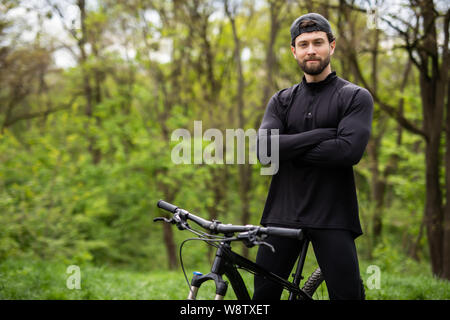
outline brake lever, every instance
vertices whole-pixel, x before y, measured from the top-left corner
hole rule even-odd
[[[256,245],[263,245],[269,247],[270,250],[271,248],[271,250],[274,254],[276,250],[275,250],[274,246],[264,241],[254,241],[253,243]]]
[[[164,217],[156,217],[158,218],[154,218],[153,221],[153,222],[164,221],[164,222],[173,224],[176,222],[171,218],[172,219],[168,219]]]
[[[163,221],[164,222],[172,224],[176,224],[179,230],[183,230],[188,229],[190,228],[189,224],[185,221],[183,220],[178,218],[178,221],[175,217],[168,219],[164,217],[157,217],[153,219],[153,222]]]
[[[246,232],[242,233],[237,237],[240,238],[240,237],[244,238],[244,242],[247,247],[252,247],[256,245],[262,245],[267,246],[274,254],[275,252],[275,247],[270,244],[262,240],[266,238],[266,235],[260,236],[257,235],[258,230],[256,229],[257,230],[253,230]]]

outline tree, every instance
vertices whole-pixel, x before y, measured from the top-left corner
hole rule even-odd
[[[421,96],[423,121],[422,127],[418,127],[404,116],[401,110],[382,100],[373,87],[369,85],[362,75],[356,56],[351,60],[359,78],[366,88],[368,88],[381,109],[389,114],[405,129],[422,137],[425,141],[426,174],[425,219],[432,269],[435,275],[448,279],[450,275],[449,265],[450,247],[443,241],[449,238],[448,231],[445,222],[448,218],[444,218],[444,214],[449,215],[444,209],[444,204],[440,180],[440,172],[441,164],[440,147],[443,130],[444,106],[447,96],[449,53],[449,31],[450,9],[443,13],[438,11],[433,1],[424,0],[420,1],[411,0],[408,7],[410,16],[408,20],[396,14],[390,13],[388,19],[382,19],[396,31],[404,43],[401,47],[407,52],[410,60],[419,72],[419,80]],[[443,33],[438,32],[440,24],[443,26]],[[443,36],[443,42],[439,38]]]

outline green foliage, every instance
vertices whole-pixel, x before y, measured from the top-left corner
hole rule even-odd
[[[281,5],[274,47],[273,83],[267,83],[267,59],[271,21],[269,2],[257,7],[243,1],[236,14],[237,34],[246,57],[242,62],[244,109],[238,110],[238,63],[234,55],[235,41],[229,20],[219,15],[207,15],[213,4],[205,1],[198,9],[167,0],[153,5],[102,1],[86,10],[85,32],[75,22],[72,33],[61,35],[60,43],[71,43],[77,65],[63,69],[56,66],[52,60],[57,41],[43,28],[32,41],[18,40],[16,33],[31,27],[13,15],[0,17],[0,299],[185,299],[184,279],[180,272],[168,272],[168,237],[173,240],[177,251],[182,241],[192,235],[173,229],[173,237],[164,233],[163,226],[152,222],[153,218],[167,214],[155,208],[158,199],[166,199],[203,217],[238,224],[242,222],[242,181],[240,165],[176,165],[171,160],[171,150],[178,142],[170,140],[174,129],[185,128],[192,133],[194,120],[203,121],[203,132],[209,128],[237,128],[242,110],[244,129],[257,127],[264,111],[263,91],[268,87],[270,95],[301,80],[302,75],[290,51],[289,24],[305,9]],[[426,236],[421,236],[425,198],[425,144],[422,138],[403,129],[375,103],[373,136],[381,136],[376,165],[381,175],[395,164],[394,169],[385,179],[386,187],[382,211],[383,233],[377,240],[372,233],[374,216],[379,213],[373,198],[373,159],[367,153],[355,169],[361,217],[365,234],[357,243],[359,252],[363,257],[361,273],[370,264],[378,265],[383,273],[382,290],[368,292],[368,299],[421,299],[448,298],[449,285],[431,278]],[[417,70],[413,69],[403,91],[399,90],[408,55],[398,50],[380,50],[377,93],[382,100],[396,107],[402,100],[404,116],[419,128],[423,119]],[[248,195],[250,216],[248,223],[259,224],[271,177],[260,175],[260,164],[251,167]],[[189,276],[196,268],[208,269],[212,252],[205,244],[188,242],[184,249]],[[365,39],[373,35],[363,27],[364,19],[360,16],[355,23],[358,59],[364,77],[369,80],[373,71],[369,67],[371,57]],[[359,81],[351,71],[346,50],[338,36],[338,47],[331,66],[341,76],[355,82]],[[65,288],[65,267],[71,264],[82,265],[85,285],[81,291],[71,291]],[[161,62],[156,51],[162,47],[157,39],[168,40],[172,45],[166,54],[171,61]],[[59,13],[46,6],[34,9],[49,19]],[[21,1],[6,1],[4,11],[22,5]],[[410,258],[412,245],[417,243],[418,262]],[[81,35],[84,41],[85,57],[81,53]],[[334,12],[331,16],[333,28],[337,19]],[[256,250],[250,250],[250,257],[254,258]],[[309,271],[316,267],[312,264],[306,266]],[[245,280],[250,284],[252,277],[246,276]]]

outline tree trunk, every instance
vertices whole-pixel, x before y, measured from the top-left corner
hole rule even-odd
[[[444,211],[443,232],[443,246],[442,277],[450,281],[450,84],[447,84],[447,88],[446,123],[446,154],[445,158],[446,178],[446,203]]]
[[[166,249],[168,261],[168,267],[171,271],[176,269],[178,265],[176,251],[176,247],[175,243],[173,239],[173,225],[164,222],[163,227],[163,237]]]
[[[86,17],[86,5],[85,0],[78,0],[77,5],[80,11],[80,15],[81,35],[78,41],[78,47],[80,51],[80,55],[79,62],[80,63],[83,81],[83,85],[84,93],[86,101],[85,114],[88,118],[93,118],[94,98],[94,91],[92,88],[90,81],[91,81],[91,77],[86,67],[87,57],[85,46],[87,37]],[[96,138],[91,136],[90,137],[89,129],[90,123],[86,125],[86,129],[88,136],[88,150],[92,157],[93,164],[98,164],[101,159],[101,154],[100,150],[96,145]]]
[[[420,76],[421,97],[423,108],[424,129],[427,133],[426,154],[426,195],[425,210],[426,226],[433,274],[442,277],[443,273],[443,238],[443,208],[442,195],[440,185],[440,153],[439,153],[443,123],[444,109],[445,90],[448,80],[448,22],[450,11],[447,11],[446,20],[445,24],[447,29],[445,32],[446,37],[441,66],[439,66],[439,56],[436,27],[437,13],[433,3],[430,1],[420,1],[419,4],[421,16],[423,20],[424,35],[423,42],[419,44],[418,50],[420,62]]]
[[[379,149],[384,132],[380,128],[385,126],[386,121],[378,110],[378,119],[377,123],[379,128],[376,132],[377,136],[373,137],[368,152],[371,161],[372,183],[371,189],[372,193],[372,199],[375,203],[372,228],[374,243],[376,243],[381,235],[382,229],[382,221],[384,206],[384,197],[386,185],[386,181],[380,176],[379,163]],[[377,28],[374,31],[374,35],[372,51],[372,67],[371,78],[373,92],[378,93],[378,51],[380,32]]]
[[[445,93],[445,85],[447,88],[446,99],[447,97],[446,106],[446,156],[445,160],[446,178],[446,203],[444,211],[443,224],[443,230],[442,275],[443,278],[450,280],[450,84],[448,80],[449,50],[448,51],[449,40],[450,10],[448,8],[444,22],[444,39],[442,65],[440,71],[441,75],[440,77],[444,83],[443,87]]]
[[[439,182],[439,148],[440,134],[436,138],[436,134],[426,145],[426,196],[425,207],[426,227],[433,274],[440,276],[442,275],[442,258],[443,248],[442,219],[443,215],[442,208],[442,197]]]
[[[239,184],[239,192],[241,204],[241,212],[242,216],[241,223],[245,225],[249,224],[250,220],[250,194],[252,182],[252,168],[249,163],[239,165],[239,175],[240,179]],[[243,255],[248,258],[248,249],[245,245],[243,248]]]
[[[270,1],[270,6],[269,10],[270,14],[270,32],[269,41],[266,50],[265,66],[266,68],[266,80],[263,87],[263,91],[261,103],[261,112],[263,113],[270,97],[270,96],[276,88],[275,82],[274,71],[277,63],[275,51],[274,49],[278,33],[279,33],[281,22],[280,12],[285,4],[284,1],[276,1]],[[255,127],[258,127],[261,118],[258,113],[258,115],[255,119]]]
[[[234,56],[238,78],[237,85],[237,94],[236,98],[237,102],[238,120],[238,128],[244,129],[246,122],[244,114],[244,91],[245,85],[243,73],[241,54],[241,41],[238,35],[235,20],[235,12],[230,11],[228,1],[225,1],[225,12],[230,21],[232,29],[234,42]],[[251,177],[252,172],[250,164],[247,163],[239,165],[239,191],[241,203],[241,223],[244,225],[248,224],[250,220],[249,199],[252,182]],[[248,247],[243,247],[243,256],[248,258]]]
[[[178,265],[177,258],[176,249],[176,245],[174,240],[173,231],[174,225],[166,223],[163,223],[163,239],[166,250],[168,264],[168,268],[172,270],[176,269]],[[164,201],[171,203],[175,200],[175,196],[178,192],[178,187],[173,187],[169,186],[163,182],[159,182],[158,185],[159,189],[162,190],[164,197]],[[164,168],[154,174],[157,176],[159,175],[166,176],[167,174],[167,168]],[[164,211],[164,216],[170,219],[172,215]]]
[[[212,220],[218,219],[219,215],[224,212],[226,213],[227,203],[227,185],[228,173],[226,165],[219,168],[210,166],[211,179],[207,183],[208,190],[212,190],[213,194],[213,201],[212,205],[207,207],[207,211],[209,212],[209,219]],[[212,255],[213,251],[213,247],[208,245],[208,255],[210,262],[214,258]],[[219,219],[222,223],[223,221]]]
[[[442,254],[443,244],[442,223],[443,219],[442,200],[442,195],[439,181],[440,179],[440,153],[439,153],[442,129],[443,110],[443,106],[438,103],[437,98],[437,83],[438,79],[430,79],[426,66],[420,74],[421,97],[423,108],[424,129],[427,134],[426,146],[425,150],[426,180],[425,220],[433,275],[442,276]]]

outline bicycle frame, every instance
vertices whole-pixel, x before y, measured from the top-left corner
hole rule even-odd
[[[223,280],[222,276],[225,275],[229,280],[238,300],[251,300],[246,286],[240,274],[237,269],[242,268],[257,275],[262,276],[281,285],[290,292],[289,296],[289,300],[295,300],[298,295],[307,300],[313,299],[299,287],[300,282],[303,278],[302,273],[307,251],[309,244],[309,240],[304,237],[297,265],[296,271],[293,275],[293,282],[284,279],[273,273],[266,270],[262,267],[231,250],[231,246],[229,242],[221,242],[217,250],[215,258],[210,273],[204,275],[196,274],[192,277],[190,292],[188,298],[190,300],[195,300],[200,287],[205,281],[212,280],[215,282],[216,290],[215,300],[223,300],[228,288],[228,283]]]

